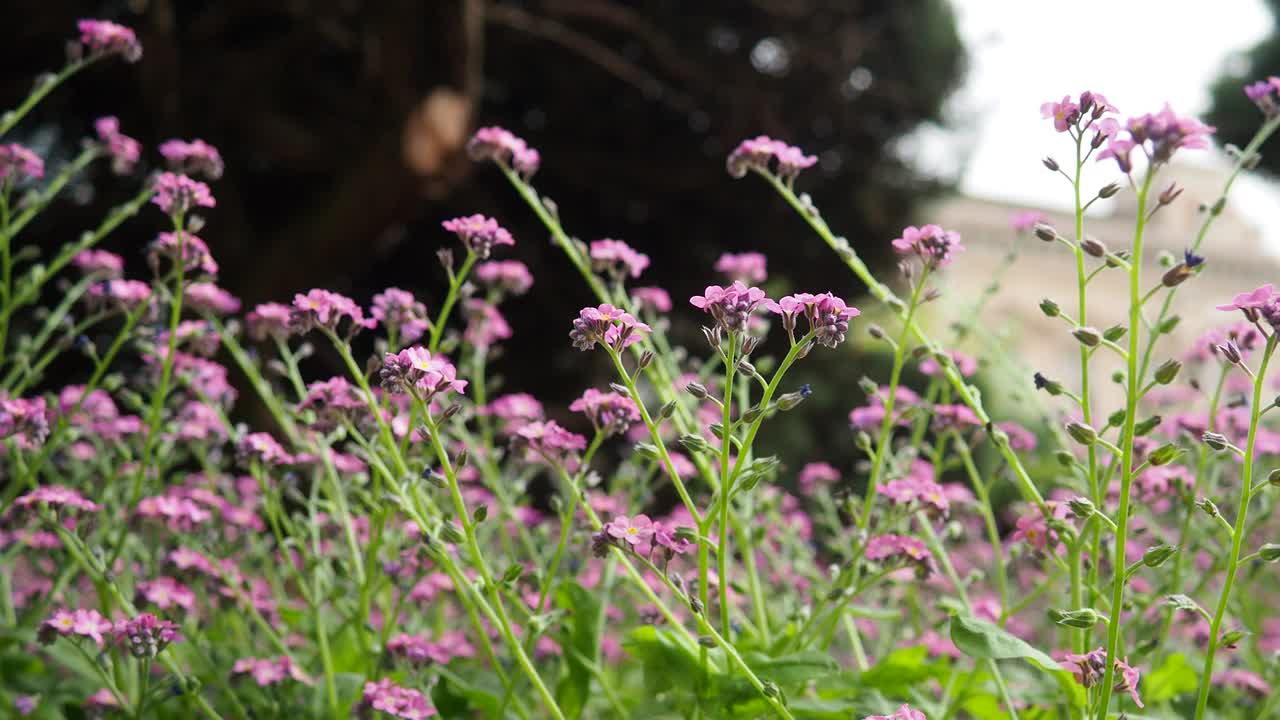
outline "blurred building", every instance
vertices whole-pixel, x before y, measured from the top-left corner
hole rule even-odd
[[[966,341],[971,351],[998,338],[1011,353],[1015,373],[1041,372],[1075,390],[1078,383],[1078,345],[1064,320],[1047,318],[1038,307],[1042,297],[1056,301],[1072,318],[1077,316],[1077,277],[1073,254],[1064,244],[1042,242],[1028,232],[1014,233],[1010,217],[1031,208],[955,194],[939,201],[922,216],[939,225],[961,231],[967,250],[947,272],[944,298],[934,305],[935,320],[955,323],[971,316],[975,300],[998,279],[999,286],[981,313],[981,328]],[[1280,258],[1264,247],[1260,230],[1234,212],[1230,200],[1211,228],[1200,250],[1207,259],[1204,272],[1180,285],[1171,311],[1182,318],[1174,333],[1162,339],[1152,359],[1153,367],[1169,357],[1181,357],[1194,339],[1211,327],[1238,319],[1213,308],[1236,294],[1280,279]],[[1172,205],[1160,209],[1149,224],[1145,239],[1144,292],[1158,283],[1165,270],[1155,261],[1162,252],[1177,258],[1193,243],[1205,217],[1202,207],[1218,199],[1230,168],[1224,161],[1208,165],[1175,165],[1162,172],[1162,187],[1175,178],[1186,190]],[[1101,330],[1128,321],[1128,275],[1118,268],[1102,271],[1090,284],[1087,324]],[[1115,197],[1106,210],[1086,219],[1085,234],[1104,242],[1111,251],[1131,247],[1137,200],[1126,190]],[[1124,366],[1119,356],[1104,349],[1095,354],[1095,366],[1105,371],[1094,376],[1095,398],[1104,413],[1118,408],[1124,396],[1119,386],[1110,381],[1111,372]],[[1071,213],[1045,211],[1048,221],[1066,236],[1075,232]],[[1164,297],[1161,292],[1147,304],[1146,318],[1154,323]],[[1087,257],[1087,270],[1095,269],[1102,261]],[[1017,259],[1005,267],[1011,252]]]

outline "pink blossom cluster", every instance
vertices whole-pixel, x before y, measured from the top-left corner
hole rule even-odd
[[[148,261],[154,271],[158,271],[160,258],[168,259],[176,264],[181,263],[187,272],[198,270],[207,275],[217,275],[219,268],[218,263],[214,260],[206,242],[191,232],[161,232],[149,245],[147,251]]]
[[[807,321],[809,332],[813,334],[815,343],[833,349],[843,342],[849,329],[849,321],[860,314],[859,309],[846,305],[845,301],[828,292],[816,295],[803,293],[786,296],[775,302],[766,298],[763,303],[769,310],[782,316],[784,327],[790,336],[794,337],[797,318],[803,316]]]
[[[229,315],[238,312],[241,306],[240,300],[224,289],[211,282],[200,281],[187,284],[184,289],[184,301],[194,311],[200,313],[208,313],[216,315]]]
[[[727,276],[731,282],[741,282],[745,284],[763,283],[768,277],[766,256],[757,252],[745,252],[743,253],[725,253],[720,256],[714,266],[714,270]]]
[[[248,657],[237,659],[233,665],[231,673],[233,677],[238,676],[247,676],[252,678],[259,687],[269,687],[282,684],[288,679],[310,685],[313,681],[287,654],[273,658],[262,658]]]
[[[200,139],[185,141],[177,139],[172,139],[162,143],[158,149],[172,171],[188,175],[201,175],[210,180],[220,179],[224,171],[223,159],[215,147]]]
[[[631,314],[609,304],[602,304],[596,307],[584,307],[573,321],[570,338],[574,347],[583,351],[590,350],[598,343],[606,346],[617,352],[626,347],[642,340],[651,329],[648,325],[635,319]]]
[[[1072,672],[1078,682],[1086,688],[1094,687],[1102,681],[1106,671],[1107,651],[1100,647],[1085,654],[1065,654],[1064,661],[1073,666]],[[1144,705],[1138,693],[1140,674],[1138,670],[1128,664],[1127,657],[1123,660],[1116,658],[1114,662],[1117,680],[1114,689],[1118,692],[1127,692],[1136,706],[1143,709]]]
[[[674,306],[669,293],[660,287],[650,286],[632,288],[631,293],[638,309],[659,313],[670,312]]]
[[[806,154],[799,148],[763,135],[755,138],[743,140],[729,155],[726,162],[726,169],[732,178],[742,178],[751,170],[767,174],[771,172],[771,161],[775,162],[778,175],[786,180],[794,179],[801,171],[817,164],[817,157]]]
[[[42,485],[21,496],[14,501],[14,507],[20,509],[44,506],[60,510],[72,510],[91,513],[101,510],[100,505],[86,498],[76,490],[62,485]]]
[[[601,392],[593,388],[588,388],[583,395],[570,404],[569,409],[574,412],[581,412],[589,419],[594,429],[607,435],[623,434],[632,426],[641,420],[640,410],[632,399],[616,392]]]
[[[388,640],[385,651],[414,665],[437,664],[446,664],[456,657],[470,658],[475,657],[476,651],[461,632],[449,631],[441,634],[439,641],[433,641],[422,635],[400,633]]]
[[[124,265],[123,259],[117,254],[102,250],[84,250],[72,257],[72,264],[87,274],[96,273],[109,278],[118,278],[123,275]]]
[[[445,230],[454,233],[468,250],[482,260],[489,259],[494,246],[511,246],[515,244],[511,234],[494,219],[480,214],[455,218],[443,221],[442,226]]]
[[[1178,149],[1204,149],[1209,147],[1209,138],[1216,130],[1192,117],[1176,115],[1167,103],[1161,111],[1129,118],[1122,129],[1111,136],[1105,147],[1097,156],[1098,161],[1113,159],[1123,173],[1129,174],[1133,168],[1131,152],[1139,148],[1153,165],[1168,162]]]
[[[378,711],[403,720],[419,720],[436,715],[436,709],[431,705],[426,696],[417,690],[401,687],[388,678],[377,681],[367,681],[362,688],[361,705],[371,710]]]
[[[638,278],[651,262],[648,256],[635,250],[623,241],[612,239],[593,240],[589,247],[589,253],[594,269],[598,272],[604,272],[617,280],[625,277]]]
[[[49,433],[49,421],[46,401],[42,398],[15,398],[13,399],[0,399],[0,439],[16,436],[25,446],[35,446],[43,444]]]
[[[888,715],[876,715],[868,716],[862,720],[928,720],[923,712],[912,708],[907,704],[903,704],[895,711]]]
[[[38,154],[26,147],[15,143],[0,144],[0,184],[6,184],[15,185],[30,180],[38,180],[44,176],[44,163]]]
[[[738,333],[746,330],[750,316],[759,307],[773,307],[763,290],[736,281],[727,287],[712,285],[706,287],[703,294],[690,298],[690,304],[711,315],[721,329],[726,333]]]
[[[133,138],[124,134],[120,130],[119,120],[114,116],[104,116],[96,120],[94,125],[96,134],[112,161],[112,171],[119,175],[127,175],[133,171],[141,157],[141,144]]]
[[[519,261],[511,260],[483,262],[477,265],[474,272],[476,280],[490,288],[515,295],[522,295],[529,291],[533,284],[533,277],[526,265]]]
[[[870,537],[867,541],[864,554],[867,559],[889,565],[902,565],[914,567],[918,577],[927,578],[935,572],[934,557],[923,542],[916,538],[894,534],[882,534]]]
[[[57,637],[69,637],[76,636],[91,639],[99,648],[103,646],[107,637],[111,636],[115,625],[95,609],[78,609],[71,610],[64,608],[56,610],[39,626],[37,637],[42,644],[48,645],[55,641]]]
[[[513,445],[526,449],[525,458],[530,459],[541,459],[556,465],[563,465],[575,454],[585,449],[587,444],[585,437],[567,430],[553,420],[528,422],[515,428],[512,437]]]
[[[659,521],[651,520],[647,515],[642,514],[630,517],[621,514],[604,524],[598,534],[593,537],[593,553],[602,558],[610,545],[632,550],[640,555],[651,556],[656,552],[663,554],[668,560],[676,555],[683,555],[689,550],[692,544],[689,540],[676,534],[675,528]]]
[[[373,296],[370,315],[404,343],[413,343],[420,339],[430,327],[426,306],[417,300],[412,293],[393,286]]]
[[[149,613],[142,613],[132,618],[116,622],[113,631],[117,642],[125,647],[134,657],[145,658],[154,658],[170,644],[181,639],[178,626],[170,621],[160,619]]]
[[[124,312],[132,312],[147,305],[152,295],[150,286],[140,281],[121,279],[116,278],[90,287],[88,294],[88,300],[90,304],[96,307],[112,309]]]
[[[155,194],[151,201],[164,212],[171,215],[183,215],[197,207],[216,208],[216,202],[208,186],[204,183],[186,176],[169,172],[158,174],[154,182]]]
[[[484,349],[490,348],[498,342],[510,338],[513,332],[505,318],[495,305],[480,298],[467,298],[463,303],[463,314],[467,322],[462,338],[473,347]]]
[[[83,19],[78,21],[78,29],[80,33],[80,43],[89,51],[91,56],[104,56],[118,54],[127,62],[132,63],[141,59],[143,50],[133,30],[125,26],[105,20]]]
[[[467,381],[457,379],[455,366],[442,355],[432,353],[421,346],[414,346],[396,353],[385,353],[383,360],[383,365],[379,373],[383,388],[394,393],[406,392],[412,387],[425,403],[437,395],[443,395],[453,392],[462,394],[468,385]]]
[[[946,266],[953,260],[956,254],[964,250],[959,233],[955,231],[948,231],[936,225],[929,224],[921,227],[909,226],[904,229],[902,235],[892,241],[893,248],[899,255],[915,255],[929,268]]]
[[[365,316],[362,307],[349,297],[324,289],[313,289],[305,294],[295,294],[290,317],[290,327],[304,333],[320,327],[335,333],[344,317],[350,320],[346,333],[351,336],[363,329],[374,329],[378,321],[374,318]]]
[[[522,139],[500,127],[493,126],[478,129],[467,143],[467,151],[471,158],[478,161],[491,160],[512,168],[527,180],[538,170],[541,158],[537,150],[532,148]]]

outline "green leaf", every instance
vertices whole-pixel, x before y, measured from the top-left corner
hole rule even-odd
[[[1052,671],[1061,670],[1061,666],[1046,654],[1036,649],[1024,641],[994,624],[968,615],[957,614],[952,616],[950,628],[952,641],[959,650],[970,657],[995,660],[1004,659],[1025,659],[1043,669]]]
[[[556,688],[557,702],[568,718],[580,717],[590,695],[592,676],[591,671],[581,658],[595,658],[599,647],[598,628],[598,617],[601,609],[598,596],[587,591],[578,584],[570,582],[561,585],[555,592],[556,605],[568,613],[562,643],[578,652],[566,654],[566,673]]]
[[[1141,683],[1141,695],[1147,704],[1156,704],[1198,689],[1198,677],[1195,669],[1190,666],[1183,654],[1178,653],[1169,656],[1160,667],[1145,675]]]
[[[942,678],[946,672],[944,660],[929,662],[926,648],[922,646],[896,649],[859,676],[859,681],[863,686],[877,688],[891,695],[903,695],[911,687],[922,683],[931,678]]]
[[[835,672],[839,669],[835,660],[825,653],[806,651],[775,658],[771,658],[761,653],[747,653],[743,658],[761,680],[770,680],[787,690]]]

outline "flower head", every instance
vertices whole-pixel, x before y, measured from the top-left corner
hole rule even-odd
[[[574,347],[583,351],[591,350],[595,344],[599,343],[611,348],[616,352],[630,345],[641,341],[646,333],[651,332],[651,328],[646,324],[637,320],[630,314],[609,304],[602,304],[596,307],[586,307],[581,310],[578,317],[574,319],[570,333],[570,338]]]
[[[1061,101],[1051,101],[1043,103],[1040,108],[1042,118],[1053,119],[1055,130],[1060,133],[1065,132],[1080,119],[1080,107],[1072,101],[1070,95],[1064,95]]]
[[[908,704],[904,704],[890,715],[876,715],[868,716],[863,720],[928,720],[923,712],[912,708]]]
[[[215,147],[200,139],[188,141],[173,139],[161,144],[158,149],[172,171],[190,175],[202,175],[210,180],[218,180],[224,172],[224,164],[219,152]]]
[[[30,447],[42,445],[50,432],[47,405],[44,398],[15,399],[0,399],[0,438],[17,437],[23,446]],[[27,496],[35,496],[46,488],[52,488],[60,486],[44,486],[33,491]]]
[[[432,707],[427,697],[417,690],[401,687],[388,678],[375,682],[369,681],[364,684],[361,697],[361,706],[370,710],[377,711],[404,720],[419,720],[436,715],[436,709]]]
[[[135,310],[147,304],[151,298],[151,290],[149,285],[140,281],[120,279],[114,279],[94,285],[89,289],[87,299],[90,305],[115,309],[127,312]]]
[[[1230,303],[1222,304],[1215,307],[1219,310],[1226,311],[1237,310],[1242,311],[1246,319],[1252,323],[1262,319],[1266,320],[1273,328],[1280,328],[1280,293],[1276,292],[1271,284],[1266,284],[1250,292],[1237,294]]]
[[[1048,222],[1049,218],[1044,212],[1037,210],[1026,210],[1013,213],[1010,217],[1010,225],[1012,229],[1018,232],[1029,232],[1033,230],[1037,224]]]
[[[132,63],[142,59],[142,48],[133,30],[125,26],[103,20],[83,19],[78,21],[77,27],[80,33],[80,43],[93,55],[105,56],[115,54],[121,55],[126,62]]]
[[[732,285],[725,287],[713,285],[705,287],[704,294],[690,298],[690,304],[712,315],[722,330],[729,333],[746,331],[750,315],[764,302],[766,307],[773,307],[766,302],[767,298],[763,290],[756,287],[749,287],[740,282],[735,281]]]
[[[426,308],[424,304],[416,300],[412,293],[393,287],[373,296],[370,315],[384,326],[400,340],[405,343],[413,343],[420,339],[430,326]]]
[[[726,162],[726,169],[732,178],[743,178],[750,169],[769,174],[771,161],[776,161],[777,174],[787,181],[792,180],[803,170],[817,164],[817,156],[805,155],[801,149],[765,136],[759,136],[755,138],[743,140],[729,155]]]
[[[608,435],[624,434],[630,427],[641,420],[639,409],[630,398],[615,392],[601,392],[593,388],[588,388],[581,397],[570,404],[569,409],[574,412],[582,412],[591,421],[593,428]]]
[[[631,292],[637,307],[660,313],[670,312],[673,306],[670,295],[667,291],[659,287],[651,286],[633,288]]]
[[[631,518],[624,516],[616,517],[601,529],[611,537],[632,546],[634,546],[649,542],[654,535],[653,523],[647,515],[641,514]]]
[[[111,252],[102,250],[83,250],[72,257],[72,264],[87,274],[96,272],[109,278],[122,278],[124,267],[123,257]]]
[[[499,341],[509,339],[513,333],[505,318],[495,305],[483,299],[473,297],[465,300],[463,304],[463,313],[467,320],[467,325],[463,336],[467,343],[476,348],[490,348]]]
[[[35,152],[19,144],[0,144],[0,184],[7,182],[14,185],[30,180],[41,179],[44,174],[44,162]]]
[[[96,120],[94,125],[97,136],[111,158],[113,172],[119,175],[125,175],[132,172],[141,156],[141,144],[136,140],[120,132],[118,119],[113,116],[104,116]]]
[[[316,328],[325,328],[335,332],[343,318],[349,318],[348,335],[353,335],[363,329],[371,329],[377,326],[377,320],[373,318],[366,318],[362,308],[350,298],[324,289],[313,289],[305,294],[295,294],[292,306],[291,325],[303,332]]]
[[[216,201],[207,185],[190,177],[170,172],[158,174],[154,184],[155,194],[151,201],[167,214],[181,215],[197,207],[216,208]]]
[[[38,640],[45,645],[51,644],[58,636],[64,637],[79,636],[91,639],[98,647],[104,644],[105,636],[111,633],[113,624],[96,610],[90,609],[58,609],[41,624],[37,633]]]
[[[527,448],[526,457],[540,458],[554,464],[564,464],[572,455],[585,449],[587,444],[586,438],[566,430],[553,420],[529,422],[519,427],[512,437],[513,446]]]
[[[807,463],[801,470],[798,477],[798,484],[802,493],[809,494],[815,492],[819,485],[830,486],[840,481],[840,473],[836,468],[825,462]]]
[[[402,393],[414,388],[424,402],[428,402],[437,395],[444,395],[451,392],[464,393],[468,383],[457,378],[455,366],[443,355],[437,354],[433,356],[426,348],[415,346],[396,353],[386,353],[380,375],[382,386],[392,393]]]
[[[170,621],[160,620],[150,613],[143,613],[131,619],[119,621],[115,624],[114,633],[117,642],[125,646],[134,657],[143,658],[154,658],[170,644],[181,639],[178,626]]]
[[[276,439],[266,432],[249,433],[241,439],[238,449],[242,456],[259,461],[266,465],[288,465],[294,462],[295,458],[284,449]]]
[[[789,335],[793,335],[797,317],[802,315],[806,318],[809,328],[809,332],[814,333],[814,342],[829,348],[834,348],[844,340],[849,329],[849,320],[861,314],[858,309],[846,305],[843,300],[828,292],[817,295],[804,293],[787,296],[776,302],[765,298],[764,304],[770,311],[783,315],[783,324]]]
[[[467,152],[475,160],[492,160],[501,164],[508,165],[527,179],[536,172],[540,164],[540,155],[537,150],[529,147],[523,139],[500,127],[493,126],[478,129],[467,144]]]
[[[865,550],[865,557],[869,560],[890,565],[908,565],[914,567],[918,577],[927,577],[933,573],[935,568],[933,556],[922,541],[915,538],[891,534],[885,534],[868,538]]]
[[[1105,676],[1107,656],[1107,651],[1100,647],[1086,654],[1065,654],[1064,661],[1074,666],[1072,672],[1078,682],[1086,688],[1091,688],[1101,682]],[[1140,677],[1139,671],[1128,664],[1127,659],[1122,660],[1118,658],[1115,661],[1115,683],[1114,690],[1118,692],[1128,692],[1136,706],[1143,709],[1144,705],[1139,696],[1137,688]]]
[[[241,676],[251,676],[259,687],[268,687],[280,684],[289,679],[306,684],[312,684],[312,679],[287,656],[280,656],[276,658],[260,658],[248,657],[237,659],[233,665],[231,673],[232,677]]]
[[[767,257],[761,253],[755,252],[747,252],[745,253],[728,253],[722,254],[715,264],[714,269],[718,272],[725,274],[732,281],[737,281],[745,283],[763,283],[767,278]]]
[[[636,279],[650,264],[649,256],[636,251],[623,241],[612,239],[602,239],[591,242],[588,253],[597,272],[606,272],[617,280],[628,275]]]
[[[892,245],[895,251],[904,255],[917,255],[928,267],[944,266],[950,263],[955,254],[964,250],[959,233],[954,231],[947,231],[936,225],[927,225],[920,227],[909,226],[903,230],[902,236],[893,240]]]
[[[505,261],[492,261],[479,264],[475,269],[475,276],[478,281],[491,288],[515,295],[523,295],[533,286],[533,277],[524,263],[512,260]]]
[[[1273,117],[1280,112],[1280,106],[1277,102],[1280,91],[1280,78],[1273,76],[1244,86],[1243,90],[1247,97],[1269,118]]]
[[[241,306],[240,300],[232,295],[227,291],[210,282],[197,282],[188,284],[184,291],[184,301],[194,310],[198,312],[206,312],[221,315],[227,315],[237,312]]]
[[[181,233],[173,232],[160,232],[148,247],[148,262],[153,269],[158,269],[160,258],[167,258],[175,263],[182,262],[187,273],[198,269],[208,275],[216,275],[220,267],[213,258],[207,245],[202,239],[191,233],[185,231]]]
[[[14,507],[20,509],[41,506],[49,507],[64,511],[71,510],[83,512],[98,512],[102,507],[94,502],[87,499],[77,491],[68,487],[60,485],[42,485],[14,500]]]
[[[442,221],[442,226],[445,230],[455,233],[464,246],[481,259],[488,259],[494,246],[505,245],[514,245],[514,241],[510,233],[499,225],[496,220],[479,214]]]
[[[258,340],[273,337],[281,339],[287,338],[291,332],[291,321],[292,311],[289,306],[278,303],[265,303],[257,306],[246,315],[246,322],[250,336]]]
[[[544,410],[542,405],[538,400],[528,393],[514,393],[497,397],[481,409],[481,414],[500,418],[508,423],[518,426],[528,422],[544,419]]]

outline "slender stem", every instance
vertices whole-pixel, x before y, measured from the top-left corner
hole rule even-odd
[[[57,74],[42,80],[25,100],[16,108],[0,116],[0,137],[4,136],[24,118],[31,110],[51,92],[63,82],[85,67],[93,63],[101,56],[93,55],[82,59],[68,62]]]
[[[1139,392],[1142,382],[1139,372],[1138,350],[1141,333],[1142,307],[1140,302],[1144,232],[1146,227],[1148,194],[1156,173],[1157,167],[1150,167],[1137,194],[1136,220],[1129,278],[1129,292],[1130,296],[1126,388],[1126,413],[1122,433],[1121,482],[1114,556],[1113,584],[1111,604],[1116,620],[1108,624],[1106,666],[1099,703],[1098,720],[1105,720],[1109,707],[1114,684],[1115,664],[1119,657],[1121,623],[1118,619],[1127,579],[1123,568],[1129,522],[1131,489],[1134,476],[1134,432]]]
[[[1004,551],[995,517],[993,505],[986,484],[981,477],[968,446],[959,433],[952,433],[953,444],[971,481],[980,503],[979,509],[982,514],[988,537],[988,541],[992,548],[995,564],[994,570],[1000,598],[1002,611],[1009,606],[1010,598],[1005,566]]]
[[[729,558],[728,519],[733,487],[730,481],[730,457],[732,430],[733,386],[736,373],[738,334],[731,331],[728,335],[728,347],[725,360],[725,380],[722,407],[722,430],[720,460],[721,474],[719,505],[719,523],[717,561],[721,631],[727,638],[731,635],[728,595],[729,577]],[[745,446],[739,453],[739,463],[746,452]]]
[[[1236,574],[1240,564],[1241,547],[1248,533],[1247,520],[1255,468],[1255,450],[1265,387],[1264,381],[1268,365],[1277,345],[1278,335],[1273,333],[1268,339],[1254,382],[1249,433],[1242,476],[1242,484],[1226,572],[1216,608],[1210,627],[1208,642],[1200,684],[1194,720],[1201,720],[1205,715],[1216,655],[1220,642],[1221,627],[1228,608]]]
[[[461,267],[457,273],[450,273],[450,288],[442,305],[440,313],[436,320],[432,325],[428,349],[434,353],[438,348],[451,311],[459,297],[459,291],[477,260],[477,255],[469,249],[468,253]]]

